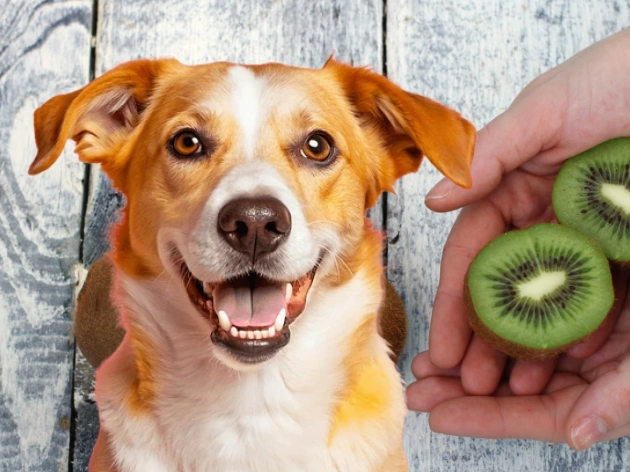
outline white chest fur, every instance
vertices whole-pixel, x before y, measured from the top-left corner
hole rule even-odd
[[[151,413],[132,418],[122,406],[126,389],[120,388],[128,374],[132,354],[127,343],[97,372],[97,394],[102,425],[109,433],[117,459],[129,470],[136,472],[151,464],[151,471],[201,472],[336,471],[339,463],[357,463],[357,471],[369,471],[352,447],[330,447],[328,439],[334,406],[345,380],[343,364],[349,339],[365,317],[377,309],[378,298],[358,275],[348,283],[323,295],[314,286],[308,308],[292,327],[292,340],[276,357],[258,369],[246,372],[235,371],[216,361],[210,351],[209,338],[197,313],[178,313],[185,304],[171,284],[155,282],[153,286],[140,286],[129,280],[121,280],[125,301],[132,294],[131,311],[151,315],[141,324],[159,350],[160,368],[155,374],[156,396]],[[374,356],[386,362],[387,350],[383,341],[375,337]],[[156,291],[161,294],[159,305],[155,301]],[[370,449],[369,437],[362,444]]]

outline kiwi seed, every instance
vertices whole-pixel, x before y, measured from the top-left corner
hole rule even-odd
[[[596,329],[608,314],[614,302],[614,293],[609,264],[601,248],[588,237],[570,228],[554,224],[542,223],[523,230],[511,231],[494,239],[479,253],[470,266],[466,278],[465,295],[470,324],[477,334],[495,348],[513,357],[529,360],[540,360],[554,356],[574,345]]]
[[[610,260],[626,263],[630,262],[630,138],[618,138],[603,143],[568,160],[562,168],[555,182],[552,195],[554,211],[559,222],[576,229],[596,240],[602,247],[606,255]]]

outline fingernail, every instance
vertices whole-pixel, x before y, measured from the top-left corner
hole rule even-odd
[[[588,417],[575,424],[571,431],[571,439],[577,450],[583,450],[602,440],[604,436],[608,431],[606,424],[602,420],[597,417]]]
[[[456,186],[451,181],[447,179],[443,179],[434,186],[428,193],[425,197],[425,200],[438,199],[444,198],[450,194]]]

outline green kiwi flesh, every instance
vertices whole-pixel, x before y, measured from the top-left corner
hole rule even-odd
[[[554,224],[542,223],[523,230],[511,231],[496,238],[483,248],[473,261],[466,276],[465,290],[469,321],[476,333],[495,348],[513,357],[529,360],[540,360],[554,356],[572,346],[595,330],[603,321],[613,305],[614,293],[609,263],[600,246],[586,236],[570,228]]]
[[[601,246],[609,259],[620,262],[630,262],[630,138],[618,138],[603,143],[566,161],[555,182],[552,195],[553,208],[559,222],[576,229],[596,240]]]

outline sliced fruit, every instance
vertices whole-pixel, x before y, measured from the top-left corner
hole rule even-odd
[[[554,224],[542,223],[525,230],[511,231],[491,241],[474,259],[467,274],[465,287],[466,301],[470,323],[475,332],[495,348],[513,357],[530,360],[539,360],[553,356],[567,349],[597,329],[613,306],[614,294],[609,264],[600,246],[586,236],[570,228]]]
[[[562,168],[555,182],[552,197],[555,214],[561,223],[576,229],[596,240],[601,246],[609,259],[621,262],[630,262],[630,138],[618,138],[603,143],[568,160]]]

